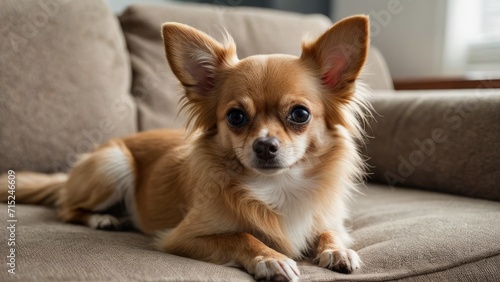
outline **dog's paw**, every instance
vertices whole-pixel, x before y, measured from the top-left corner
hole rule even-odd
[[[265,280],[266,281],[298,281],[300,272],[297,266],[296,262],[291,259],[287,258],[282,259],[272,258],[267,258],[260,256],[255,258],[256,262],[255,270],[254,274],[255,278],[259,281]]]
[[[314,261],[321,267],[327,268],[334,271],[347,274],[352,273],[352,270],[359,269],[361,265],[361,261],[357,253],[350,249],[341,250],[337,250],[327,249],[317,256]]]
[[[88,223],[89,227],[94,228],[92,229],[107,230],[120,230],[121,228],[121,222],[115,217],[111,215],[107,214],[94,214],[89,217]]]

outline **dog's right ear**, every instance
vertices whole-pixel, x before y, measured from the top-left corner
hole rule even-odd
[[[301,56],[302,60],[310,62],[318,72],[318,76],[322,81],[325,88],[331,91],[341,90],[346,85],[352,85],[358,76],[366,59],[369,46],[369,18],[363,14],[346,18],[336,23],[322,35],[314,41],[310,42],[303,42],[302,48],[303,52]]]
[[[218,42],[206,34],[198,30],[186,25],[178,23],[164,23],[162,26],[162,32],[167,59],[173,72],[180,81],[186,90],[186,95],[189,100],[203,99],[202,97],[208,95],[214,86],[216,72],[227,67],[232,65],[237,60],[235,44],[229,36],[224,45]]]

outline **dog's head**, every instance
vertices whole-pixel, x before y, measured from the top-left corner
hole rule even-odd
[[[352,131],[356,136],[357,123],[349,113],[350,104],[354,101],[354,83],[365,61],[369,42],[368,31],[368,18],[364,16],[353,16],[338,22],[316,40],[302,43],[302,55],[298,57],[286,55],[258,55],[239,60],[236,55],[236,49],[233,41],[228,37],[225,43],[219,43],[204,33],[185,25],[177,23],[164,23],[162,30],[168,61],[174,73],[185,88],[185,105],[191,115],[191,121],[196,129],[215,131],[222,149],[234,154],[245,167],[261,174],[275,174],[285,170],[306,159],[327,142],[332,143],[331,136],[337,125],[341,125]]]

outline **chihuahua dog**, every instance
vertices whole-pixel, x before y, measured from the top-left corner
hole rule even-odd
[[[242,267],[257,279],[276,280],[297,280],[300,272],[295,261],[310,257],[321,267],[348,274],[360,267],[361,261],[356,252],[349,248],[350,237],[344,225],[348,212],[347,201],[364,175],[364,163],[356,145],[364,138],[362,124],[370,106],[356,88],[356,80],[365,61],[369,44],[369,23],[367,16],[352,16],[337,23],[315,40],[302,43],[301,57],[286,55],[257,55],[238,60],[234,43],[229,36],[221,43],[202,32],[180,23],[166,23],[161,26],[168,64],[184,88],[183,107],[189,115],[187,133],[180,130],[161,130],[145,132],[121,139],[113,139],[82,158],[69,173],[48,175],[28,172],[18,173],[17,199],[19,203],[56,205],[59,217],[65,222],[83,224],[96,229],[120,229],[130,223],[143,233],[156,235],[158,248],[168,253],[214,263]],[[123,202],[127,213],[123,217],[108,213],[109,209]]]

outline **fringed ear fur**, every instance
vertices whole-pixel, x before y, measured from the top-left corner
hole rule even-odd
[[[369,46],[369,18],[363,15],[359,15],[346,18],[338,22],[313,42],[303,42],[301,60],[312,69],[324,91],[323,101],[326,108],[325,115],[327,126],[331,129],[338,124],[343,125],[357,140],[362,140],[364,133],[361,121],[365,121],[370,112],[370,107],[365,98],[363,92],[356,88],[355,82],[365,62]]]
[[[167,60],[173,72],[179,80],[185,89],[185,96],[183,108],[187,108],[189,115],[188,123],[194,122],[194,128],[208,128],[215,124],[215,116],[213,115],[216,104],[216,94],[212,91],[216,85],[217,73],[233,65],[237,60],[235,43],[228,35],[224,44],[220,43],[201,31],[180,23],[164,23],[162,26],[162,32]]]
[[[361,15],[346,18],[338,22],[313,42],[303,42],[301,59],[312,64],[317,71],[324,86],[332,91],[341,89],[348,84],[353,83],[357,77],[366,59],[369,42],[369,20],[367,16]]]

